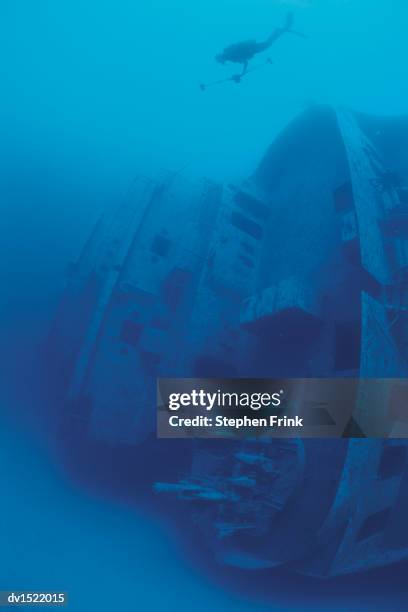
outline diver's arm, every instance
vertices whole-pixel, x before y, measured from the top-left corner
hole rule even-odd
[[[247,71],[248,67],[248,61],[245,61],[243,65],[243,69],[241,75],[239,76],[244,76]]]

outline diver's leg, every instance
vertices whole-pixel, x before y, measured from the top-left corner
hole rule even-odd
[[[284,26],[280,28],[276,28],[267,39],[263,42],[257,44],[257,53],[263,52],[267,50],[283,35],[288,32],[291,32],[295,34],[300,34],[291,30],[293,23],[293,15],[290,11],[287,15],[286,20]]]
[[[286,30],[282,28],[277,28],[271,35],[267,40],[261,43],[258,43],[256,47],[256,54],[261,53],[269,49],[275,42],[277,40],[286,32]]]

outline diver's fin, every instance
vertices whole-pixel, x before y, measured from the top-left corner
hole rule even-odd
[[[286,32],[297,36],[306,39],[308,39],[308,36],[305,34],[291,29],[287,29]]]
[[[285,26],[284,25],[285,30],[290,30],[294,22],[294,15],[291,11],[287,13],[286,17]]]
[[[293,12],[288,12],[286,18],[284,29],[287,33],[290,33],[303,38],[309,38],[304,34],[302,33],[292,29],[293,23],[294,25],[294,16]]]

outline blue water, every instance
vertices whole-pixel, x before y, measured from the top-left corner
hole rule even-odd
[[[263,610],[277,611],[328,610],[373,610],[370,594],[374,586],[377,609],[403,610],[404,585],[388,574],[389,587],[380,589],[369,580],[346,582],[348,593],[344,591],[344,584],[327,584],[298,577],[271,577],[268,587],[254,588],[252,579],[236,585],[222,585],[216,574],[211,577],[197,567],[181,548],[167,527],[131,506],[111,499],[89,494],[70,480],[59,466],[52,463],[48,451],[3,415],[0,432],[0,456],[2,491],[0,534],[2,552],[0,582],[1,589],[68,591],[71,609],[80,612],[92,610],[158,610],[205,611],[209,609],[250,611]]]
[[[48,408],[37,400],[37,369],[41,347],[63,287],[63,274],[69,261],[76,257],[101,209],[124,194],[135,173],[184,168],[188,173],[227,181],[241,179],[250,174],[275,135],[300,111],[312,103],[342,104],[371,114],[406,114],[408,95],[405,62],[408,52],[408,6],[405,0],[210,0],[206,2],[110,0],[3,0],[0,6],[0,35],[2,100],[0,114],[1,287],[0,318],[1,391],[0,454],[2,497],[0,515],[0,589],[68,589],[73,610],[262,610],[332,610],[407,609],[403,583],[391,571],[375,577],[376,589],[363,579],[329,589],[303,579],[271,580],[270,592],[245,588],[201,570],[162,521],[118,499],[86,490],[61,468],[52,449]],[[295,11],[297,28],[309,35],[308,40],[292,37],[283,38],[272,50],[273,66],[250,76],[238,86],[230,83],[201,93],[197,84],[231,75],[231,69],[217,65],[212,58],[222,47],[238,39],[266,37],[282,20],[288,6]]]

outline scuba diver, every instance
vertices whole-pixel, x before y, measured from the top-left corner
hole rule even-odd
[[[305,35],[291,29],[294,21],[293,12],[287,14],[284,26],[280,28],[276,28],[268,38],[263,42],[258,42],[254,40],[248,40],[233,44],[225,48],[221,53],[217,54],[215,58],[217,62],[224,64],[228,62],[239,64],[243,66],[242,72],[226,79],[207,85],[201,84],[201,89],[204,90],[210,85],[216,85],[228,81],[232,81],[239,83],[244,76],[249,72],[248,67],[250,61],[257,55],[267,50],[285,33],[290,33],[306,39]],[[272,62],[269,58],[265,64],[271,64]]]

